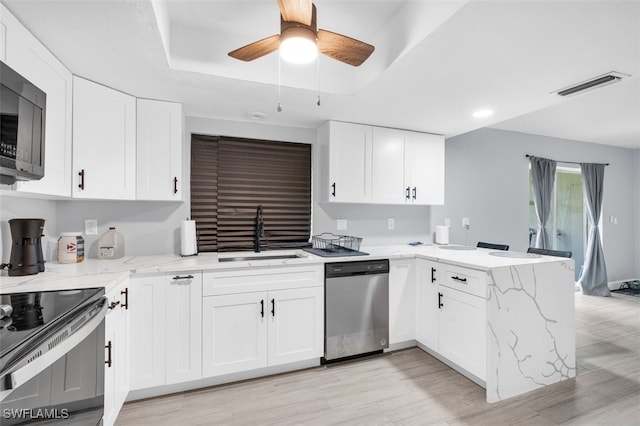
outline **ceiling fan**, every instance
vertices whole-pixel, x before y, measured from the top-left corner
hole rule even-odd
[[[279,49],[282,58],[295,63],[305,63],[310,62],[316,58],[318,52],[326,55],[334,59],[353,66],[359,66],[369,57],[374,50],[374,46],[343,35],[322,29],[318,30],[316,22],[316,7],[311,0],[277,0],[281,14],[281,33],[271,36],[247,45],[228,53],[233,58],[245,61],[251,61],[271,53]]]

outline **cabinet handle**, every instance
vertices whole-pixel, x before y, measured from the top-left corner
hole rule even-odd
[[[105,344],[105,349],[107,349],[107,359],[105,362],[109,368],[112,366],[112,343],[110,340],[106,346]]]
[[[174,186],[174,194],[177,194],[178,190],[177,186],[178,180],[177,176],[176,178],[175,176],[173,180]]]
[[[121,291],[121,295],[125,296],[124,297],[124,302],[125,303],[121,304],[121,307],[127,310],[128,310],[128,288],[125,288],[125,290]]]
[[[442,300],[443,294],[439,292],[438,295],[438,307],[439,309],[443,307],[444,306],[442,302]]]
[[[78,174],[80,177],[80,182],[78,186],[78,187],[80,190],[84,190],[85,188],[85,171],[86,170],[82,169],[81,170]]]
[[[436,280],[435,275],[436,269],[432,267],[431,270],[431,281],[433,284]]]
[[[412,191],[413,193],[412,197],[414,201],[415,199],[416,201],[417,195],[417,187],[414,187]]]
[[[271,313],[274,318],[275,316],[275,299],[272,299],[271,302],[272,306]]]
[[[109,309],[113,309],[119,305],[120,303],[120,301],[115,301],[117,302],[111,302],[111,303],[108,307]]]
[[[334,183],[336,182],[332,183],[331,188],[332,186],[332,190],[331,194],[334,198],[336,195],[336,183]]]
[[[467,282],[467,278],[461,278],[457,276],[452,276],[451,278],[456,281],[460,282],[465,283]]]
[[[193,275],[189,275],[183,276],[177,275],[173,277],[173,280],[184,280],[193,279],[194,277]]]
[[[406,191],[406,195],[405,195],[407,200],[411,199],[410,198],[410,187],[407,187],[405,191]]]
[[[264,318],[264,300],[263,298],[260,302],[261,306],[261,317]]]

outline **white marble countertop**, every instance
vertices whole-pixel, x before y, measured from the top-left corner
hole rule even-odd
[[[487,249],[451,250],[438,246],[428,245],[420,246],[396,245],[390,246],[361,247],[362,251],[369,252],[369,256],[345,257],[321,257],[299,250],[264,251],[260,253],[246,252],[225,253],[219,255],[215,253],[205,253],[191,257],[182,257],[175,255],[129,256],[116,260],[85,259],[84,262],[71,264],[46,263],[46,271],[35,275],[16,277],[0,276],[0,294],[18,292],[39,291],[96,287],[104,287],[108,291],[133,274],[173,273],[206,270],[224,270],[288,266],[331,262],[385,259],[422,258],[482,270],[498,267],[525,264],[559,261],[559,258],[547,257],[529,257],[525,253],[507,252],[512,256],[525,256],[521,257],[497,257],[489,254],[496,251]],[[279,255],[294,254],[301,257],[285,259],[273,259],[220,262],[218,257],[246,257]]]

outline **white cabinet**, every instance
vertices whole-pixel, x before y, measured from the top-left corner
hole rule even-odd
[[[416,259],[417,275],[417,298],[418,302],[417,329],[417,340],[430,349],[438,352],[438,324],[439,310],[438,281],[439,271],[441,264],[433,261],[422,259]]]
[[[324,125],[323,133],[327,133],[329,140],[329,201],[338,202],[369,202],[371,198],[371,186],[372,130],[371,126],[348,123],[336,122],[331,121]]]
[[[191,273],[141,277],[134,277],[131,281],[131,348],[130,353],[131,375],[131,389],[140,389],[195,380],[201,377],[202,307],[202,273]]]
[[[182,169],[182,152],[183,120],[181,104],[147,99],[137,99],[137,152],[136,157],[137,161],[136,174],[137,178],[136,195],[137,200],[158,200],[181,201],[183,192]]]
[[[329,194],[328,200],[334,202],[368,203],[379,204],[412,204],[417,205],[444,204],[444,136],[358,124],[329,121],[318,129],[320,164],[327,161],[329,170],[328,177],[321,176],[321,180],[329,186],[321,190]]]
[[[45,152],[45,173],[43,178],[37,181],[17,182],[17,191],[61,197],[71,197],[72,137],[72,73],[28,31],[1,3],[0,5],[0,57],[12,68],[46,93]]]
[[[416,340],[416,284],[415,261],[411,259],[409,260],[390,260],[389,287],[389,343],[392,344]]]
[[[134,97],[99,84],[74,76],[73,81],[73,172],[74,182],[72,188],[73,198],[135,200],[136,182],[136,101]]]
[[[105,320],[105,338],[104,347],[105,351],[104,398],[104,425],[113,425],[129,391],[129,379],[130,375],[129,362],[129,289],[129,281],[128,280],[106,295],[109,300],[110,307]]]
[[[425,205],[439,205],[444,204],[444,167],[445,161],[444,136],[412,132],[403,132],[405,136],[405,191],[409,191],[409,200],[412,204]]]
[[[103,342],[98,342],[98,333],[94,332],[53,364],[51,381],[52,382],[51,405],[63,404],[74,401],[80,401],[95,397],[97,394],[96,358],[103,355]],[[102,368],[102,363],[98,363],[99,368]]]

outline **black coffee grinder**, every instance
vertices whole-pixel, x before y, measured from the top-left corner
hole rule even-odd
[[[45,219],[11,219],[9,221],[12,239],[12,246],[10,260],[9,264],[2,264],[2,268],[8,267],[8,272],[9,276],[17,276],[32,275],[45,271],[41,239],[42,238]]]

